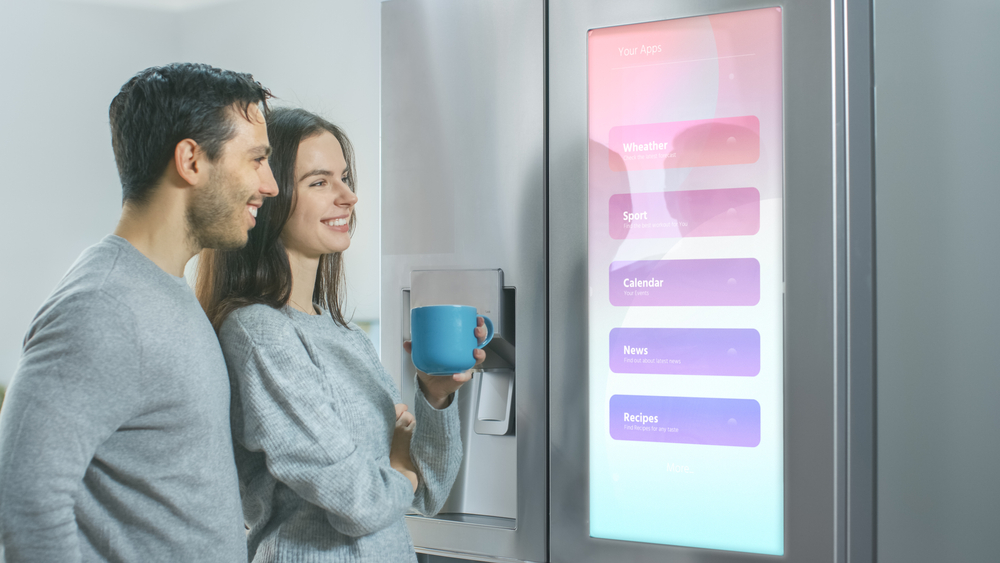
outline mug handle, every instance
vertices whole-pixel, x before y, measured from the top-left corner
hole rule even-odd
[[[476,346],[477,349],[481,349],[485,347],[491,340],[493,338],[494,332],[493,324],[490,318],[484,315],[478,315],[484,319],[484,323],[487,329],[488,333],[483,343]]]

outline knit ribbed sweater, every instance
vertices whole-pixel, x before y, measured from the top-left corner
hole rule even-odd
[[[419,486],[414,494],[410,481],[389,465],[389,453],[395,421],[394,404],[401,402],[399,390],[380,362],[369,338],[355,325],[339,326],[328,313],[312,316],[288,307],[277,309],[264,305],[252,305],[235,311],[223,323],[219,335],[232,382],[232,430],[251,561],[308,563],[359,562],[413,562],[417,560],[403,515],[412,508],[424,514],[433,515],[443,506],[457,475],[462,456],[459,418],[455,401],[443,410],[434,409],[418,391],[414,399],[416,424],[410,452],[418,472]]]
[[[169,275],[124,239],[111,234],[82,254],[37,314],[27,334],[22,356],[0,416],[0,524],[7,563],[44,562],[241,563],[247,558],[228,408],[231,400],[224,359],[211,325],[185,279]]]

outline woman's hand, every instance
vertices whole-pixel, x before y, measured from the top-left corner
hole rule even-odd
[[[413,414],[409,412],[405,404],[395,404],[396,420],[390,451],[390,466],[398,471],[410,480],[415,493],[418,484],[418,480],[415,467],[410,456],[410,444],[416,422]]]
[[[486,359],[486,352],[481,349],[474,349],[473,354],[476,361],[474,367],[461,373],[454,374],[450,377],[429,375],[418,370],[417,374],[420,387],[429,404],[436,409],[443,409],[450,405],[453,395],[460,387],[471,379],[473,371]],[[483,318],[477,317],[477,326],[473,331],[480,345],[485,339],[488,333]],[[410,341],[405,341],[403,345],[406,352],[411,353],[412,346]]]

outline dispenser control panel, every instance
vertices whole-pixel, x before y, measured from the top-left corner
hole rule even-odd
[[[783,396],[783,252],[782,13],[778,7],[590,30],[588,39],[589,215],[589,281],[590,535],[599,538],[779,555],[784,553]]]

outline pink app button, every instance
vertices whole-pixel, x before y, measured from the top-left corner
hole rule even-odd
[[[755,187],[702,190],[619,194],[611,196],[609,203],[609,234],[614,239],[637,238],[665,238],[754,235],[758,232],[760,221],[760,193]]]
[[[609,149],[621,159],[614,157],[609,158],[609,167],[616,171],[679,168],[755,163],[760,156],[760,125],[757,116],[734,117],[650,124],[619,126],[611,128],[609,135]]]

